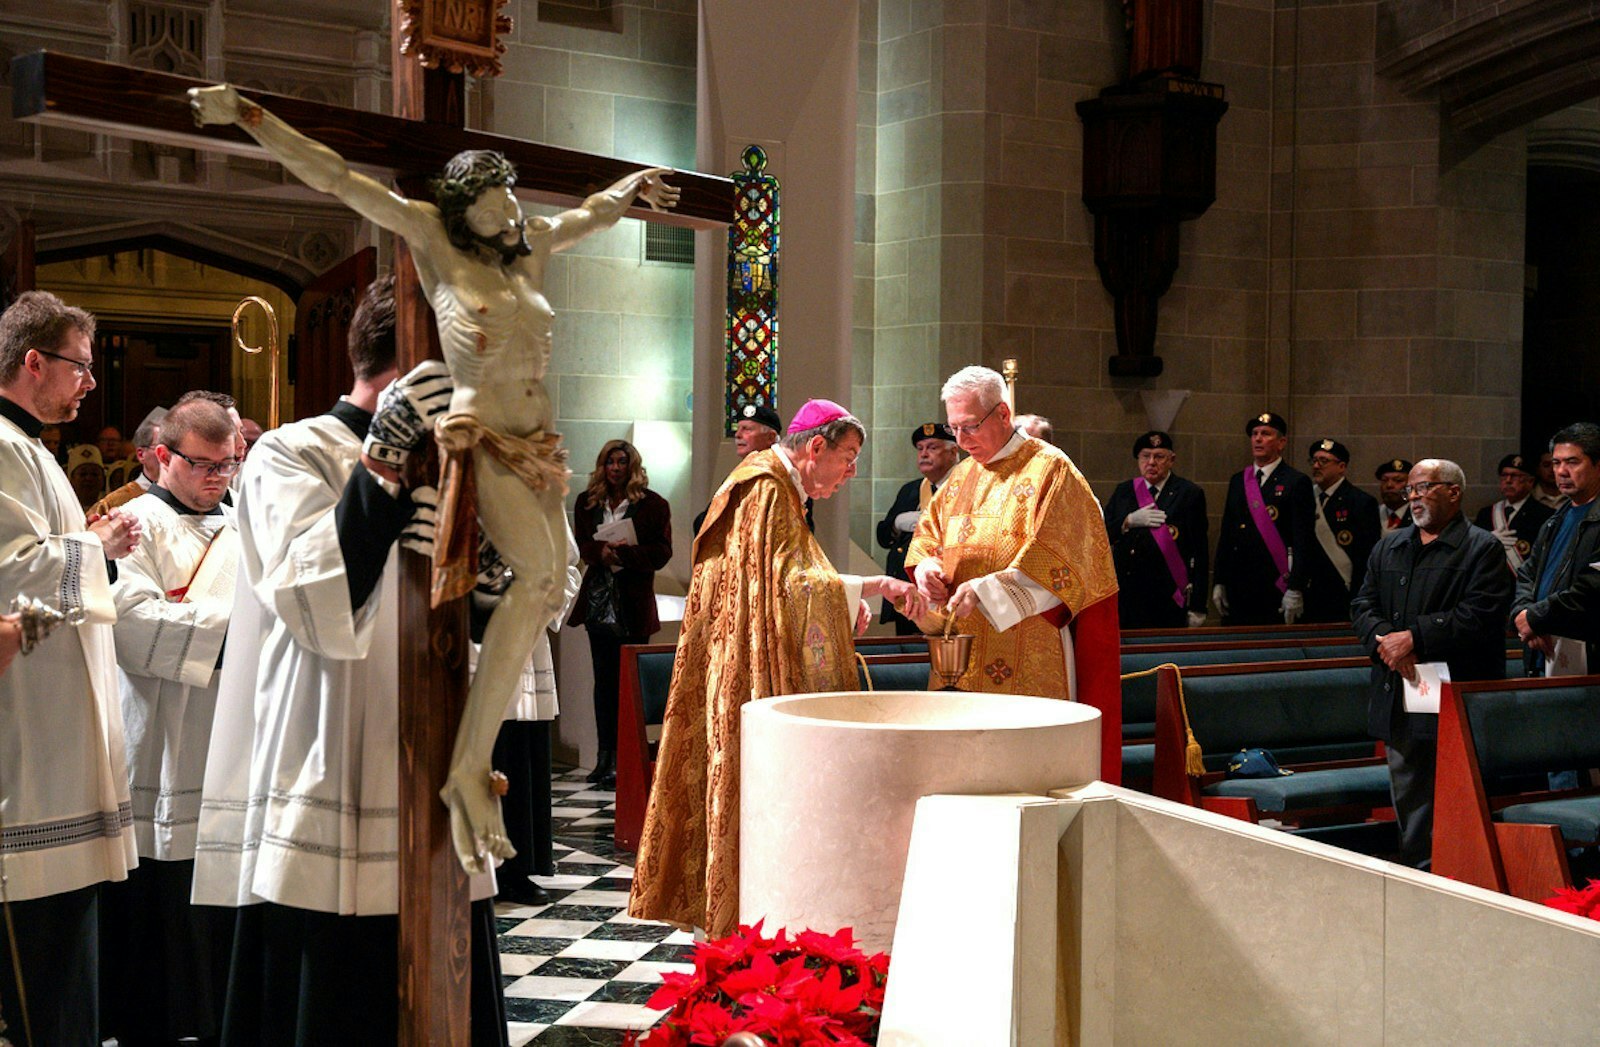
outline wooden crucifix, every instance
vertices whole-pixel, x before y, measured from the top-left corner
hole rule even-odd
[[[470,967],[466,880],[451,844],[446,810],[439,801],[465,696],[465,622],[459,600],[430,611],[428,563],[410,555],[402,560],[400,672],[401,806],[400,990],[402,1043],[411,1044],[465,1044],[468,1040],[467,998]],[[485,149],[500,152],[519,167],[518,194],[542,202],[572,204],[639,167],[635,164],[464,129],[462,73],[425,68],[411,51],[439,59],[406,34],[428,23],[428,10],[417,0],[406,0],[411,20],[397,20],[393,71],[395,117],[252,92],[242,94],[309,136],[332,147],[352,164],[388,173],[405,195],[421,199],[424,179],[462,150]],[[13,60],[13,114],[17,119],[215,151],[265,156],[256,142],[231,124],[196,127],[186,93],[201,81],[48,53],[36,53]],[[658,213],[635,207],[629,215],[696,228],[720,228],[732,218],[733,192],[729,179],[676,171],[671,180],[682,194],[674,211]],[[433,320],[412,265],[397,262],[397,331],[401,370],[441,354]],[[397,256],[410,258],[401,242]]]

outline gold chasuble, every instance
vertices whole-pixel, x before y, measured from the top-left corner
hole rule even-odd
[[[951,591],[960,583],[1001,572],[996,580],[1017,621],[1001,631],[995,628],[981,609],[957,621],[958,630],[976,635],[968,670],[956,683],[962,690],[1071,698],[1060,629],[1087,608],[1117,593],[1117,582],[1101,511],[1085,479],[1062,451],[1034,438],[1014,440],[1015,449],[984,465],[969,457],[956,465],[927,507],[905,557],[908,574],[926,557],[938,556]],[[1040,607],[1040,595],[1025,579],[1062,602]]]
[[[739,897],[740,710],[750,700],[795,693],[858,689],[852,635],[855,609],[847,607],[843,583],[806,525],[800,494],[775,450],[748,455],[717,491],[693,548],[693,566],[650,797],[631,888],[630,915],[703,928],[712,939],[731,933],[737,925]]]

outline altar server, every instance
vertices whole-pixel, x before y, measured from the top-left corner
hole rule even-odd
[[[231,419],[217,404],[198,399],[172,409],[151,452],[159,470],[157,483],[124,506],[143,528],[141,544],[121,562],[113,592],[119,617],[114,628],[126,735],[135,837],[141,862],[124,884],[108,888],[103,903],[108,964],[102,978],[107,1035],[115,1035],[120,1044],[170,1043],[185,1037],[212,1038],[219,1033],[233,914],[228,909],[190,904],[200,794],[217,692],[217,673],[233,599],[238,547],[231,504],[224,504],[229,480],[238,469]]]
[[[136,862],[111,623],[115,618],[107,559],[123,558],[138,542],[138,524],[119,510],[89,526],[66,475],[38,437],[46,424],[72,422],[84,397],[93,389],[94,317],[46,292],[23,292],[0,317],[0,595],[34,598],[62,612],[83,615],[83,625],[60,627],[0,677],[0,800],[4,823],[0,838],[0,873],[4,876],[16,951],[0,947],[0,1009],[16,1037],[23,1021],[13,956],[20,959],[35,1044],[98,1046],[98,909],[101,883],[123,880]]]

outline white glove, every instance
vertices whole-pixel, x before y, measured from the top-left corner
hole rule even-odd
[[[480,532],[478,555],[478,572],[476,580],[476,588],[481,592],[498,597],[508,589],[513,579],[512,571],[487,536]]]
[[[1225,586],[1221,584],[1217,584],[1213,586],[1212,595],[1212,602],[1217,608],[1220,615],[1226,617],[1229,612],[1229,604]]]
[[[410,494],[414,508],[412,517],[402,532],[399,541],[401,546],[429,559],[433,556],[435,541],[435,525],[438,497],[438,489],[428,486],[419,486],[411,489]]]
[[[363,452],[378,462],[398,470],[402,470],[410,454],[422,446],[431,434],[434,420],[448,408],[453,392],[453,383],[446,365],[441,360],[425,360],[406,375],[396,379],[380,393],[377,407],[362,448]]]
[[[1285,592],[1282,600],[1281,609],[1286,625],[1292,625],[1304,613],[1304,603],[1303,594],[1298,591],[1292,589]]]
[[[915,531],[922,514],[920,510],[910,510],[897,515],[894,520],[894,527],[897,531],[910,534]]]
[[[1509,552],[1516,552],[1516,548],[1518,543],[1518,536],[1514,530],[1509,527],[1499,530],[1495,530],[1491,532]]]
[[[1167,513],[1152,505],[1139,508],[1129,513],[1125,519],[1125,528],[1131,528],[1135,527],[1152,528],[1162,526],[1165,522]]]
[[[1188,628],[1197,628],[1204,625],[1206,618],[1205,613],[1194,611],[1188,611],[1186,614]]]

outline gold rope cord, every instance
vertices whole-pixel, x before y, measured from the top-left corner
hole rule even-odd
[[[875,691],[869,667],[864,657],[859,650],[855,650],[854,655],[856,660],[859,665],[866,683],[866,690],[869,692]]]
[[[1188,776],[1197,778],[1204,775],[1203,752],[1191,729],[1187,712],[1183,689],[1181,670],[1175,663],[1163,663],[1154,667],[1121,675],[1121,680],[1126,681],[1153,675],[1166,668],[1172,668],[1176,679],[1180,712],[1182,716],[1186,738],[1185,769]]]

